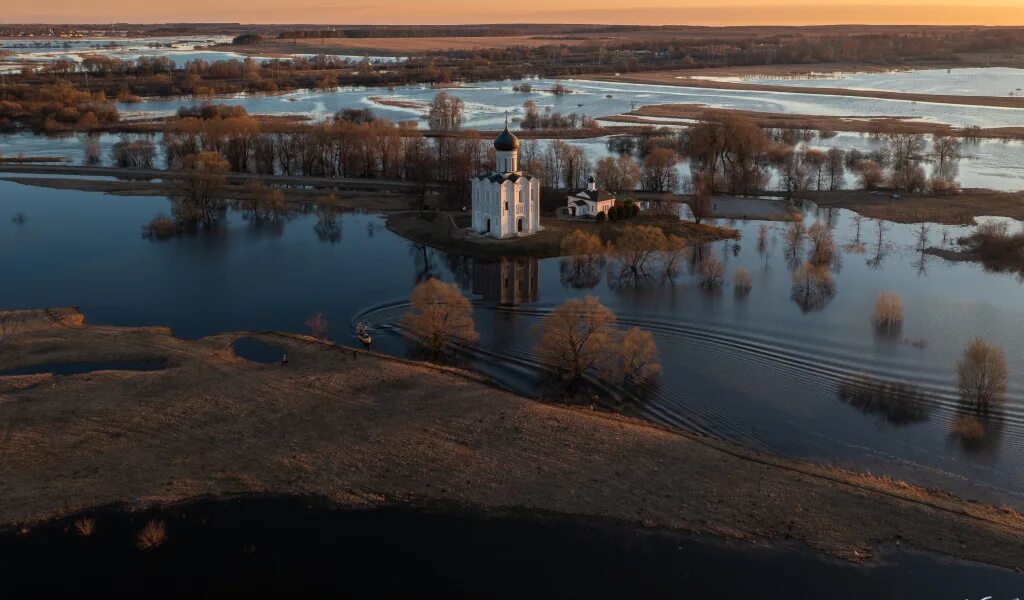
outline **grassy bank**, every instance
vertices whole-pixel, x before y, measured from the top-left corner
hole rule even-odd
[[[408,239],[437,248],[480,258],[507,256],[527,256],[541,258],[553,257],[562,255],[561,241],[566,234],[575,229],[583,229],[599,235],[605,240],[615,240],[628,225],[652,225],[661,228],[665,233],[678,236],[692,244],[700,244],[717,240],[736,237],[738,233],[734,230],[706,224],[696,224],[676,219],[652,217],[640,217],[628,220],[599,224],[592,220],[567,220],[548,217],[541,217],[542,231],[532,235],[501,240],[467,236],[464,228],[469,227],[468,214],[440,212],[421,213],[417,212],[403,212],[388,215],[387,226],[390,230]]]

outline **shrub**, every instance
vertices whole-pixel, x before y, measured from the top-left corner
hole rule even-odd
[[[902,322],[904,314],[903,304],[901,298],[897,294],[889,292],[885,292],[878,295],[873,312],[873,321],[878,328],[888,331],[892,331],[899,327]]]
[[[982,421],[975,416],[967,414],[959,414],[950,422],[949,429],[949,440],[960,443],[965,450],[976,450],[980,449],[984,446],[987,436],[987,432]]]
[[[74,529],[77,534],[83,537],[90,537],[95,531],[96,522],[94,518],[90,517],[82,517],[74,521]]]
[[[596,217],[596,221],[599,223],[604,223],[606,220],[606,215],[604,211],[601,211],[597,213]]]
[[[701,285],[707,288],[719,288],[724,282],[725,271],[724,264],[708,250],[701,258],[698,264],[698,270],[701,280]]]
[[[167,535],[165,523],[161,521],[154,520],[147,523],[139,532],[137,536],[137,547],[143,551],[155,549],[162,545],[166,541]]]
[[[991,404],[1002,400],[1006,390],[1008,375],[1008,369],[1005,355],[1002,349],[977,338],[970,343],[957,367],[958,384],[962,397],[979,412],[987,411]]]
[[[144,235],[158,239],[167,239],[176,235],[179,230],[178,223],[165,215],[158,215],[151,220],[148,224],[144,226]]]
[[[961,193],[961,188],[959,182],[952,178],[936,176],[931,178],[928,184],[928,188],[931,194],[936,195],[955,195]]]
[[[738,292],[745,293],[750,291],[752,287],[752,279],[751,275],[747,269],[741,267],[736,270],[735,275],[735,287]]]
[[[825,306],[835,293],[834,279],[825,267],[817,266],[809,262],[805,262],[793,273],[793,285],[791,297],[801,308],[804,312],[819,309]]]

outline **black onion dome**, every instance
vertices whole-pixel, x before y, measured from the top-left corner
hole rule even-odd
[[[513,151],[518,150],[520,143],[519,139],[509,131],[508,127],[506,126],[502,133],[494,140],[494,148],[498,151]]]

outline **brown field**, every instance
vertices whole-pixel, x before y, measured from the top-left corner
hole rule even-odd
[[[848,191],[809,192],[806,197],[820,206],[850,209],[864,216],[902,223],[918,223],[923,222],[956,225],[973,225],[977,216],[1000,216],[1024,220],[1024,192],[1006,193],[983,190],[965,190],[962,194],[947,196],[933,196],[921,194],[900,194],[900,200],[892,200],[887,192],[876,196],[865,190],[846,190]]]
[[[489,510],[516,508],[617,519],[654,528],[690,531],[758,542],[794,540],[838,558],[867,561],[875,545],[898,541],[919,549],[1012,568],[1024,567],[1024,518],[1012,511],[975,503],[897,481],[756,453],[734,445],[601,412],[534,401],[494,388],[478,375],[344,348],[290,334],[248,334],[280,347],[290,356],[288,366],[254,364],[234,356],[230,346],[239,333],[182,341],[163,328],[123,328],[76,325],[69,311],[28,311],[0,349],[0,363],[10,367],[72,361],[166,360],[167,369],[147,372],[107,371],[53,378],[34,386],[0,387],[0,525],[31,524],[100,505],[122,502],[138,507],[181,502],[203,496],[260,493],[320,496],[346,506],[447,503]]]
[[[834,72],[856,70],[884,70],[876,67],[841,64],[820,64],[816,65],[775,65],[767,67],[738,67],[676,71],[664,71],[614,75],[598,74],[587,77],[595,80],[647,84],[668,85],[695,88],[780,92],[798,94],[845,96],[930,103],[1013,108],[1024,108],[1024,97],[976,96],[924,94],[839,88],[828,88],[718,81],[712,81],[693,78],[699,76],[720,76],[769,75],[789,76],[806,74],[810,72]],[[950,64],[942,64],[940,68],[954,66]],[[969,65],[955,64],[961,67]]]
[[[680,104],[664,104],[644,106],[628,114],[601,117],[599,121],[616,123],[643,124],[651,126],[680,124],[666,119],[719,120],[728,116],[741,116],[752,120],[764,128],[824,130],[867,133],[909,133],[959,135],[974,135],[982,138],[1005,139],[1024,139],[1024,127],[985,128],[976,130],[967,130],[946,125],[892,116],[870,116],[846,117],[765,112],[739,109],[711,108],[704,104],[684,103]]]
[[[523,46],[532,47],[563,44],[576,45],[591,41],[577,36],[567,36],[563,37],[547,35],[541,36],[523,35],[525,36],[437,37],[354,38],[321,38],[290,40],[270,40],[254,45],[234,49],[240,52],[264,55],[303,53],[324,54],[365,54],[400,55],[419,53],[449,51],[466,51]]]

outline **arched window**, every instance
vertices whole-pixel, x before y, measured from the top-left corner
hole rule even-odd
[[[504,209],[507,211],[509,209],[509,205],[508,201],[505,201],[504,205]]]

